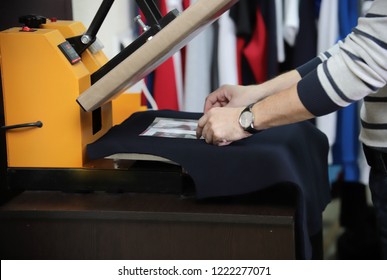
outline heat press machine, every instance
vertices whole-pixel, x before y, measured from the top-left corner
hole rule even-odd
[[[128,116],[133,112],[144,110],[140,101],[140,95],[120,95],[127,89],[143,78],[183,46],[200,31],[214,21],[225,11],[238,1],[236,0],[199,0],[182,13],[174,9],[163,17],[153,0],[136,0],[137,4],[146,19],[146,25],[141,22],[143,33],[132,43],[110,60],[105,56],[96,35],[114,1],[104,0],[87,30],[82,23],[74,21],[65,21],[33,15],[20,17],[23,26],[5,30],[0,33],[1,89],[4,117],[0,132],[4,138],[6,154],[1,157],[1,167],[6,175],[6,188],[13,190],[124,191],[180,192],[185,181],[181,167],[171,165],[165,166],[148,162],[147,164],[128,161],[119,162],[106,159],[99,161],[89,161],[85,152],[85,147],[103,136],[114,124],[113,119],[118,107],[126,106]]]

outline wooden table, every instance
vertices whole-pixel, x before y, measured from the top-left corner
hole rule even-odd
[[[295,201],[285,194],[283,201],[279,201],[273,190],[238,198],[222,198],[198,201],[191,197],[167,194],[140,194],[130,193],[110,194],[103,192],[95,192],[86,194],[72,193],[65,193],[57,191],[26,191],[0,207],[0,249],[1,259],[294,259],[296,255],[295,234]]]

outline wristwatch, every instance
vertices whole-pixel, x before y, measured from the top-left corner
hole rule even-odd
[[[239,123],[242,128],[246,131],[252,134],[254,134],[260,131],[254,128],[254,115],[252,111],[252,107],[256,104],[255,103],[251,103],[253,104],[248,105],[241,113],[239,117]]]

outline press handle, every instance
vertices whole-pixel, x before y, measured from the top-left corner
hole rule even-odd
[[[2,126],[1,129],[9,130],[13,129],[26,128],[31,128],[35,127],[40,128],[44,125],[43,124],[41,121],[37,121],[35,122],[27,123],[12,125],[6,126]]]

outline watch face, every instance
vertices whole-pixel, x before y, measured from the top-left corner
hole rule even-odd
[[[239,120],[241,126],[245,129],[251,127],[251,125],[253,121],[253,115],[250,111],[246,111],[242,113]]]

